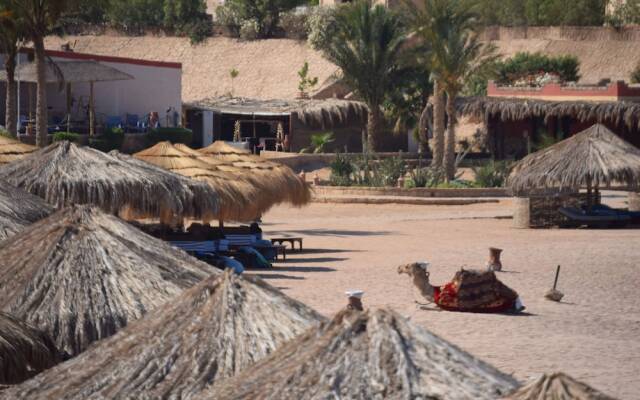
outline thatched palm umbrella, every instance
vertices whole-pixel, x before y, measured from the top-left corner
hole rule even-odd
[[[517,389],[517,381],[429,332],[414,325],[396,313],[388,310],[358,311],[347,310],[336,315],[332,321],[324,323],[317,329],[312,329],[287,344],[243,373],[228,380],[199,397],[203,399],[239,399],[258,398],[281,399],[309,399],[328,398],[363,399],[384,398],[401,399],[497,399]]]
[[[37,147],[22,143],[20,141],[2,136],[0,136],[0,165],[9,163],[18,160],[35,151]]]
[[[67,114],[69,118],[71,112],[70,89],[70,85],[74,83],[89,83],[90,87],[89,102],[90,134],[93,135],[95,131],[94,83],[99,82],[131,80],[135,77],[117,69],[92,60],[83,60],[81,61],[61,61],[51,62],[46,65],[45,76],[46,83],[66,84],[67,98]],[[16,78],[22,82],[38,83],[38,78],[35,63],[22,64],[17,70],[16,68]],[[6,80],[6,73],[0,73],[0,80]]]
[[[506,400],[541,400],[545,399],[562,400],[572,400],[576,399],[583,400],[616,400],[612,397],[608,396],[565,374],[561,373],[544,374],[539,378],[524,386],[511,395],[506,398]]]
[[[162,142],[135,154],[134,157],[145,162],[208,184],[217,192],[219,199],[218,212],[215,217],[221,220],[250,221],[255,219],[260,213],[261,209],[259,189],[244,177],[236,173],[222,170],[177,148],[169,142]]]
[[[127,327],[117,335],[102,342],[78,357],[7,392],[9,396],[34,400],[55,398],[76,399],[95,398],[130,399],[138,398],[169,399],[191,398],[204,389],[243,370],[252,370],[251,365],[294,337],[322,320],[321,316],[301,303],[295,301],[258,279],[249,277],[241,278],[231,272],[221,276],[209,278],[180,296],[175,300]]]
[[[61,355],[48,335],[32,326],[8,314],[0,312],[0,384],[17,384],[56,364],[61,361]]]
[[[217,141],[206,148],[199,150],[202,154],[208,155],[223,160],[232,162],[234,166],[242,169],[249,176],[255,176],[262,181],[264,185],[272,188],[271,192],[279,194],[274,200],[274,204],[282,202],[289,202],[294,205],[299,206],[306,204],[311,200],[311,190],[308,184],[305,182],[288,167],[278,163],[269,161],[229,145],[223,141]]]
[[[150,168],[132,163],[87,147],[81,147],[69,142],[58,142],[38,151],[23,159],[0,167],[0,179],[4,179],[12,184],[44,199],[58,208],[73,204],[90,204],[97,205],[107,212],[116,213],[127,208],[140,217],[158,217],[165,221],[173,221],[175,217],[186,217],[203,218],[217,213],[217,192],[206,185],[187,179],[159,168]]]
[[[622,139],[603,125],[597,124],[588,129],[538,152],[529,155],[516,164],[507,182],[515,193],[521,192],[536,188],[547,188],[551,187],[575,189],[586,186],[590,196],[592,187],[607,186],[615,182],[621,182],[635,188],[640,187],[640,150]]]
[[[49,333],[60,350],[72,355],[82,352],[94,341],[110,336],[127,324],[174,297],[184,290],[218,270],[159,240],[151,237],[118,218],[89,206],[73,206],[62,210],[32,225],[0,244],[0,304],[3,309]]]
[[[6,182],[0,181],[0,241],[9,237],[31,224],[49,215],[54,209],[41,199],[22,190],[14,187]]]

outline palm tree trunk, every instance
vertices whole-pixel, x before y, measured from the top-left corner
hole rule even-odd
[[[48,144],[47,131],[47,124],[48,120],[47,111],[46,84],[46,78],[45,51],[44,42],[42,37],[37,37],[33,39],[34,45],[35,63],[37,78],[37,94],[36,117],[36,145],[39,147],[44,147]]]
[[[17,119],[16,110],[17,85],[15,79],[16,60],[14,55],[8,54],[5,61],[5,68],[7,77],[6,92],[5,126],[10,135],[17,136]]]
[[[455,106],[455,102],[457,94],[453,92],[449,92],[447,97],[446,106],[446,110],[448,117],[448,121],[446,143],[443,163],[445,168],[447,181],[454,180],[456,170],[455,163],[456,158],[455,153],[456,136],[455,133],[457,122],[457,118]]]
[[[419,143],[419,148],[420,152],[423,156],[429,154],[429,142],[428,133],[431,128],[430,126],[431,124],[430,120],[432,119],[432,105],[427,102],[420,116],[419,123],[418,131]]]
[[[445,118],[445,113],[444,94],[441,83],[436,80],[434,83],[433,110],[434,118],[433,153],[432,166],[439,167],[443,167],[444,142]]]
[[[368,128],[367,147],[367,152],[374,152],[378,151],[378,140],[380,136],[381,125],[382,121],[381,113],[380,109],[378,105],[370,105],[369,108],[367,130]]]

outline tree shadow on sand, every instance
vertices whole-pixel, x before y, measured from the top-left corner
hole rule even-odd
[[[286,260],[280,261],[278,262],[295,263],[315,263],[332,262],[343,261],[348,260],[348,258],[340,257],[317,257],[305,258],[301,258],[295,257],[297,258],[289,258]]]
[[[286,266],[284,267],[278,266],[273,269],[278,271],[287,272],[333,272],[337,271],[333,268],[327,267],[316,267],[294,266]]]
[[[287,250],[292,254],[315,254],[336,253],[340,253],[359,252],[363,252],[363,250],[340,249],[330,249],[312,248],[306,249],[306,248],[301,251],[297,250],[293,251],[288,248]]]
[[[275,273],[273,274],[251,273],[249,273],[249,275],[256,276],[264,280],[277,279],[284,279],[299,280],[303,280],[306,278],[292,275],[280,274]]]
[[[361,236],[377,236],[388,235],[394,232],[384,231],[367,231],[345,230],[318,229],[317,229],[307,229],[309,230],[288,231],[295,234],[313,236],[333,236],[338,237]]]

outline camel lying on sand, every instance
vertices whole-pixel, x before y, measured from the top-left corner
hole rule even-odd
[[[415,286],[425,299],[443,309],[453,311],[482,312],[519,312],[525,309],[516,292],[505,285],[497,279],[493,271],[460,270],[455,275],[452,281],[442,286],[432,286],[429,281],[429,273],[427,269],[428,263],[413,263],[398,266],[398,274],[408,274],[412,279]]]

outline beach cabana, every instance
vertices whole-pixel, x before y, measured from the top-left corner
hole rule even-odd
[[[171,222],[178,218],[210,218],[217,213],[217,193],[212,187],[165,170],[144,164],[136,164],[88,147],[82,147],[69,142],[57,142],[22,159],[0,167],[0,178],[41,198],[58,208],[74,204],[94,204],[108,212],[116,214],[123,210],[127,210],[137,217],[159,218],[164,221]]]
[[[169,303],[130,325],[118,334],[98,344],[83,354],[14,388],[7,390],[7,396],[34,400],[55,398],[64,393],[64,399],[113,398],[186,399],[244,370],[251,371],[253,364],[274,351],[284,343],[325,319],[303,304],[291,299],[259,279],[251,277],[240,277],[232,273],[226,273],[220,276],[208,278]]]
[[[222,141],[216,141],[208,147],[198,150],[203,154],[211,157],[230,162],[237,168],[241,168],[245,175],[255,177],[261,180],[262,184],[271,188],[264,193],[272,197],[272,205],[284,202],[288,202],[296,206],[306,205],[311,200],[311,190],[308,184],[292,171],[288,166],[270,161],[241,150]]]
[[[36,196],[15,187],[4,181],[0,181],[0,241],[5,239],[13,235],[33,223],[49,215],[54,209],[43,200]]]
[[[6,313],[0,312],[0,384],[17,384],[62,361],[61,355],[48,335],[32,326]]]
[[[221,169],[217,166],[207,162],[181,150],[169,142],[162,142],[133,155],[135,158],[144,162],[201,182],[211,187],[218,194],[218,212],[213,217],[222,221],[254,221],[259,215],[262,210],[259,188],[250,180],[236,172]]]
[[[519,386],[516,380],[429,332],[413,324],[395,312],[387,310],[375,310],[361,311],[346,310],[337,314],[332,320],[304,333],[249,369],[195,398],[202,399],[242,399],[255,398],[288,399],[348,398],[367,399],[387,398],[394,399],[451,399],[455,400],[478,399],[494,400],[512,392]]]
[[[130,80],[134,79],[134,77],[113,67],[108,66],[92,60],[78,60],[74,61],[62,61],[50,62],[46,64],[45,75],[45,83],[66,85],[67,99],[67,118],[69,119],[71,113],[70,84],[87,83],[90,85],[89,98],[89,121],[90,135],[95,135],[95,126],[94,83],[99,82]],[[34,83],[38,82],[35,63],[22,64],[16,69],[15,78],[21,82]],[[6,71],[0,74],[0,80],[6,80]]]
[[[0,136],[0,165],[9,163],[20,159],[37,150],[37,147],[31,145],[25,144],[17,140],[3,136]]]
[[[84,205],[65,208],[23,230],[0,244],[0,304],[2,309],[48,333],[61,351],[74,355],[83,351],[93,342],[112,335],[133,320],[137,319],[218,270],[189,256],[185,253],[140,231],[117,217],[104,213],[97,208]]]
[[[504,400],[539,400],[543,399],[564,400],[572,400],[576,399],[585,400],[615,400],[614,398],[604,394],[593,388],[563,373],[554,373],[550,374],[545,374],[525,385]]]

